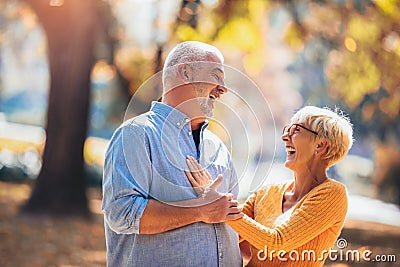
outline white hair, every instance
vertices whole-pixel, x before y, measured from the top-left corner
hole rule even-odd
[[[349,118],[338,108],[333,111],[327,107],[321,108],[313,106],[306,106],[297,111],[293,116],[290,123],[304,123],[314,131],[318,132],[318,137],[314,138],[324,138],[329,142],[328,149],[325,155],[325,159],[328,163],[328,166],[332,166],[337,162],[343,159],[347,154],[353,143],[353,132],[352,125]]]
[[[174,66],[183,63],[190,63],[202,61],[208,61],[210,54],[216,55],[220,59],[223,64],[224,58],[221,52],[215,47],[209,44],[204,43],[196,41],[186,41],[176,45],[168,54],[164,63],[162,79],[163,86],[165,90],[165,84],[166,78],[170,77],[176,73]]]

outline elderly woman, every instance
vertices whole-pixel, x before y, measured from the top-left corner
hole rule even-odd
[[[326,108],[308,106],[299,110],[292,118],[289,125],[283,128],[282,139],[285,144],[287,153],[285,164],[294,174],[294,181],[278,184],[268,185],[250,195],[244,204],[243,209],[244,217],[238,220],[226,222],[239,233],[243,255],[249,254],[245,244],[250,244],[250,252],[248,266],[322,266],[329,253],[329,249],[333,246],[340,233],[343,226],[347,210],[347,198],[345,186],[338,182],[327,177],[327,169],[339,161],[343,159],[352,145],[352,126],[348,119],[340,113],[334,112]],[[194,187],[206,188],[210,178],[209,174],[201,168],[193,158],[188,158],[188,165],[191,172],[185,172]]]

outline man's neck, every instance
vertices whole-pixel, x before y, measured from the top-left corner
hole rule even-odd
[[[196,118],[198,119],[191,119],[191,128],[192,130],[196,130],[200,129],[203,124],[204,124],[205,120],[206,119],[200,118]]]
[[[196,130],[200,128],[204,123],[206,119],[207,118],[196,116],[192,116],[191,113],[190,107],[184,104],[180,103],[179,104],[174,102],[175,101],[169,101],[169,99],[162,99],[162,103],[163,103],[172,107],[178,110],[186,115],[190,118],[191,122],[191,128],[192,130]]]

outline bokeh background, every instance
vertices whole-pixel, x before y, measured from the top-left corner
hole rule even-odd
[[[376,255],[386,255],[386,262],[327,261],[325,266],[400,266],[400,0],[256,0],[252,1],[228,0],[0,0],[0,266],[105,266],[105,250],[103,221],[101,213],[101,183],[104,152],[113,132],[123,120],[128,103],[134,94],[136,106],[147,106],[151,90],[135,94],[140,85],[161,69],[165,56],[174,45],[184,40],[197,40],[213,44],[223,52],[226,64],[239,70],[253,80],[269,103],[277,131],[270,131],[271,121],[260,121],[266,132],[266,141],[276,142],[276,151],[262,151],[261,165],[270,166],[266,182],[291,178],[291,173],[282,167],[285,152],[280,142],[280,130],[288,121],[295,110],[305,105],[338,107],[351,118],[354,128],[355,143],[345,160],[330,169],[329,175],[347,185],[349,196],[349,211],[341,237],[348,241],[347,249],[370,250]],[[248,196],[248,179],[241,179],[240,199]],[[252,106],[258,101],[251,99]]]

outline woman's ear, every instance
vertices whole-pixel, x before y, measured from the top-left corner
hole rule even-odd
[[[317,154],[321,155],[327,152],[327,151],[329,144],[328,140],[324,138],[322,139],[321,139],[317,142],[316,151],[315,149],[315,154]]]

